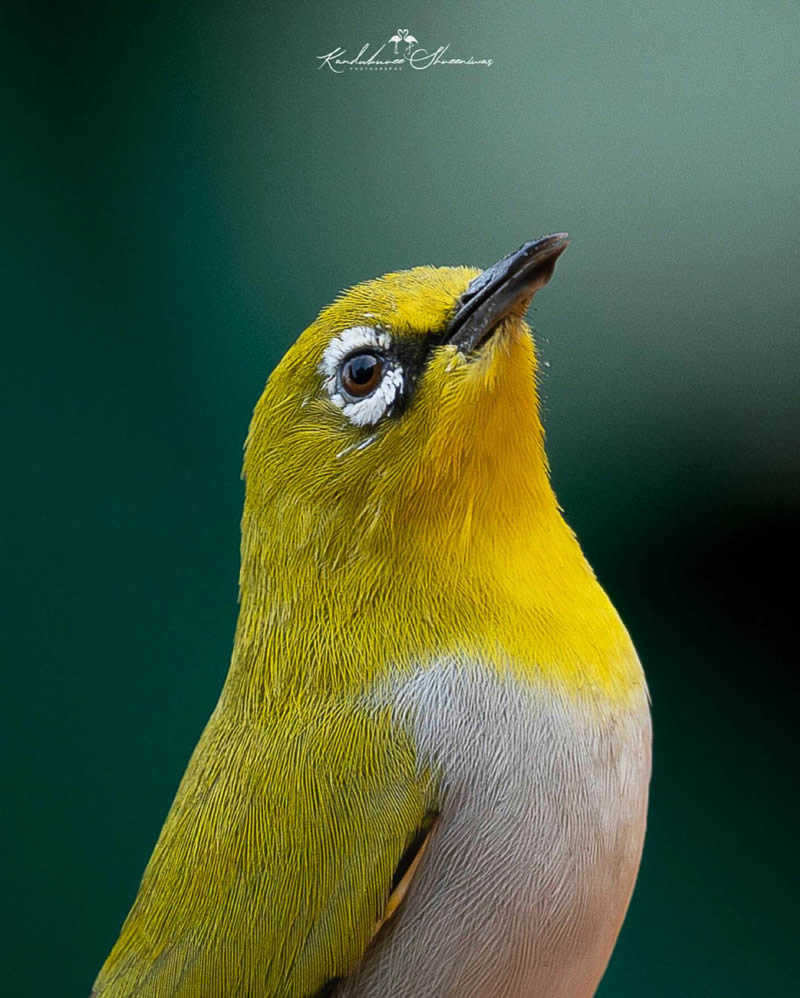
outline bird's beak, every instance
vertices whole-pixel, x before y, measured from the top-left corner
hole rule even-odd
[[[568,244],[567,233],[557,233],[527,243],[474,278],[459,300],[456,311],[445,332],[444,342],[456,345],[461,352],[468,353],[476,349],[490,337],[503,319],[512,314],[523,316],[535,292],[546,285],[552,276],[557,260]]]

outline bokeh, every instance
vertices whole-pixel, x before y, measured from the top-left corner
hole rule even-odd
[[[285,5],[166,2],[146,6],[87,3],[37,10],[19,5],[5,20],[4,264],[5,542],[3,749],[4,992],[18,996],[85,995],[121,924],[190,752],[225,679],[236,615],[241,447],[253,403],[283,349],[340,288],[385,271],[422,263],[488,265],[530,237],[568,229],[573,242],[532,314],[544,368],[543,392],[553,478],[568,518],[634,636],[649,677],[656,727],[650,827],[639,884],[600,996],[782,996],[796,991],[797,766],[794,695],[797,552],[793,546],[800,509],[800,293],[800,8],[795,1],[539,2]],[[381,44],[403,24],[429,49],[450,42],[450,56],[491,57],[494,65],[332,73],[316,56]]]

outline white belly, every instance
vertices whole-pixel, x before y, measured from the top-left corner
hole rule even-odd
[[[559,697],[549,687],[501,679],[478,667],[450,664],[424,669],[385,692],[399,724],[408,729],[419,748],[421,762],[441,778],[441,814],[400,913],[381,933],[354,975],[343,982],[336,995],[361,998],[590,998],[603,974],[630,899],[642,850],[650,769],[650,719],[644,682],[628,708],[612,708],[590,693]]]

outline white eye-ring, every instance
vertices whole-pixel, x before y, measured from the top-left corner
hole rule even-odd
[[[324,381],[324,387],[334,404],[338,406],[350,422],[358,426],[374,425],[382,418],[403,388],[403,370],[391,357],[391,339],[387,331],[365,326],[355,326],[345,330],[332,340],[325,349],[319,368]]]

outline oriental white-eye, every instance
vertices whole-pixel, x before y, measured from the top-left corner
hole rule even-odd
[[[119,938],[94,984],[98,998],[591,998],[603,974],[631,896],[643,844],[650,765],[650,717],[643,671],[625,628],[584,558],[551,490],[538,397],[534,341],[523,317],[533,294],[547,283],[568,240],[557,234],[527,244],[488,270],[422,267],[386,275],[345,292],[302,333],[272,374],[254,412],[245,454],[246,499],[242,524],[241,607],[230,671],[218,703],[192,757]]]

